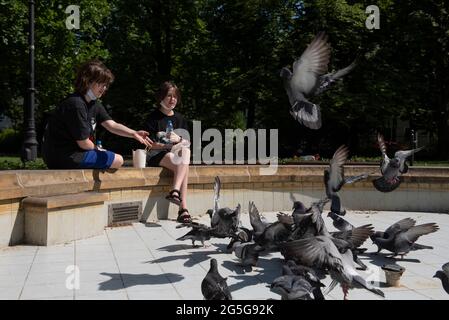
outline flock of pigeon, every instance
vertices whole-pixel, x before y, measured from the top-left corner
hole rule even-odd
[[[361,245],[369,238],[377,245],[378,251],[387,250],[391,252],[393,257],[405,255],[414,250],[433,248],[416,243],[419,237],[436,231],[440,228],[434,223],[417,225],[415,220],[408,218],[398,221],[383,232],[375,231],[371,224],[355,227],[343,218],[346,212],[342,205],[338,193],[345,184],[350,184],[367,178],[370,174],[348,177],[344,176],[344,165],[347,160],[349,151],[346,146],[342,146],[335,151],[328,169],[324,170],[325,197],[307,207],[292,197],[293,207],[291,214],[279,213],[275,222],[269,223],[263,219],[254,203],[250,201],[248,211],[252,230],[243,227],[240,221],[241,208],[240,203],[235,209],[221,208],[219,204],[221,183],[219,177],[215,177],[214,192],[214,208],[208,211],[210,218],[210,226],[193,222],[176,226],[192,228],[188,233],[176,240],[191,240],[194,246],[196,241],[204,243],[214,237],[231,239],[227,249],[235,254],[244,268],[256,266],[260,254],[270,252],[280,252],[285,259],[282,269],[282,275],[271,283],[270,288],[281,295],[283,300],[322,300],[336,285],[340,283],[346,300],[349,288],[364,288],[377,295],[384,297],[384,293],[369,282],[356,270],[366,270],[367,266],[358,257],[366,251]],[[281,74],[291,107],[289,112],[302,125],[315,130],[321,128],[321,113],[319,105],[310,102],[306,97],[317,95],[325,91],[355,67],[355,62],[345,68],[333,73],[326,73],[330,57],[330,46],[327,41],[327,37],[322,31],[314,39],[300,57],[293,64],[293,71],[283,67]],[[398,188],[402,181],[401,175],[408,171],[406,159],[423,148],[396,151],[393,158],[388,158],[386,144],[379,133],[377,138],[382,157],[380,168],[381,176],[373,181],[374,188],[382,192],[390,192]],[[231,300],[232,296],[225,279],[219,273],[216,259],[211,259],[209,271],[202,282],[201,288],[203,296],[206,300]],[[444,290],[449,293],[449,262],[433,276],[442,280]],[[322,216],[324,206],[330,201],[330,211],[327,216],[332,219],[333,225],[339,232],[328,232]],[[324,278],[328,273],[333,280],[324,293],[321,290],[326,286],[319,280]]]
[[[215,177],[214,190],[214,208],[207,211],[210,218],[210,226],[194,222],[179,224],[176,228],[187,227],[192,228],[189,232],[176,240],[190,240],[194,246],[197,240],[204,246],[206,241],[212,238],[231,238],[227,247],[239,260],[239,264],[245,268],[256,266],[260,254],[278,252],[285,258],[281,276],[275,279],[270,286],[272,290],[279,293],[283,299],[289,300],[298,299],[323,299],[337,284],[341,285],[346,300],[350,288],[364,288],[377,295],[384,297],[384,293],[369,282],[356,270],[367,270],[367,266],[359,259],[359,255],[364,253],[367,248],[360,248],[369,237],[377,245],[378,251],[387,250],[391,252],[393,257],[407,255],[410,251],[434,248],[416,243],[419,237],[440,230],[434,222],[415,226],[416,221],[410,218],[402,219],[388,228],[384,232],[376,231],[371,224],[355,227],[343,218],[346,212],[342,205],[338,193],[345,184],[353,183],[367,178],[369,174],[348,177],[344,176],[344,165],[347,159],[349,150],[346,146],[341,146],[336,151],[324,173],[325,197],[307,207],[292,196],[293,208],[291,214],[279,212],[277,221],[270,223],[261,216],[254,202],[250,202],[248,208],[249,218],[252,229],[244,228],[240,220],[241,210],[240,204],[234,209],[219,206],[221,183],[219,177]],[[202,292],[205,299],[233,299],[225,280],[219,273],[216,259],[211,259],[210,269],[202,283]],[[384,184],[398,184],[400,175],[403,171],[405,158],[398,157],[388,161],[386,154],[381,167],[382,176],[376,180],[382,179]],[[444,289],[449,293],[449,263],[434,275],[442,280]],[[327,215],[331,220],[338,232],[328,232],[322,217],[324,206],[330,202],[330,210]],[[323,294],[322,289],[325,285],[321,281],[328,273],[333,280]]]

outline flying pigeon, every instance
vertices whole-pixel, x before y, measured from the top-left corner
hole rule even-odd
[[[218,273],[217,260],[213,258],[210,261],[210,268],[208,272],[203,280],[201,284],[201,289],[203,296],[205,300],[232,300],[231,292],[228,287],[226,282],[227,278],[224,278]]]
[[[293,72],[286,67],[282,68],[280,75],[283,80],[284,86],[288,96],[291,107],[290,113],[298,122],[311,129],[319,129],[321,126],[321,113],[319,105],[310,102],[306,97],[319,94],[326,90],[337,80],[341,78],[348,73],[355,67],[355,62],[347,67],[334,73],[329,73],[325,74],[328,68],[331,51],[327,36],[324,32],[320,32],[315,37],[302,54],[300,58],[293,62]]]
[[[379,191],[384,192],[390,192],[396,189],[401,184],[402,180],[401,175],[406,173],[408,171],[408,167],[406,163],[406,160],[415,153],[423,149],[424,147],[408,150],[400,150],[395,153],[394,158],[390,159],[387,154],[386,144],[382,135],[378,134],[377,138],[378,142],[382,155],[382,159],[380,165],[381,177],[373,180],[373,184],[375,188]]]
[[[433,277],[435,278],[439,278],[441,281],[444,289],[449,295],[449,263],[445,263],[442,267],[442,270],[438,270]]]
[[[363,174],[349,177],[345,178],[344,173],[344,165],[348,157],[349,149],[345,145],[341,145],[335,152],[329,164],[329,168],[324,170],[324,180],[326,195],[331,201],[331,206],[330,211],[343,216],[347,213],[341,206],[341,202],[337,192],[344,186],[342,185],[353,183],[368,177],[368,174]]]
[[[399,255],[402,257],[412,251],[422,249],[432,249],[434,247],[422,245],[415,243],[420,236],[435,232],[439,230],[437,223],[429,223],[416,226],[415,227],[416,221],[410,218],[405,218],[392,225],[383,232],[376,232],[371,237],[372,242],[377,245],[379,253],[383,248],[393,253],[393,257]]]

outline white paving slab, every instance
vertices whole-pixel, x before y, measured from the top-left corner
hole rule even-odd
[[[212,239],[206,243],[207,247],[192,247],[189,241],[182,242],[175,239],[190,231],[186,228],[176,228],[177,222],[164,220],[154,224],[138,224],[117,228],[107,228],[102,235],[61,245],[48,247],[26,246],[11,247],[0,250],[0,299],[31,299],[132,300],[202,299],[201,282],[209,268],[211,258],[217,259],[220,273],[227,278],[234,299],[279,299],[280,295],[270,290],[269,285],[277,276],[281,275],[282,255],[275,253],[261,255],[257,266],[251,270],[242,268],[234,255],[225,251],[229,239]],[[355,225],[372,223],[376,230],[382,231],[392,224],[406,217],[414,218],[418,224],[436,222],[441,227],[438,232],[421,237],[418,243],[433,246],[434,250],[423,250],[412,252],[402,260],[389,258],[386,250],[376,256],[377,247],[369,240],[364,244],[368,253],[359,257],[373,270],[377,270],[378,279],[373,283],[383,290],[387,299],[397,300],[436,299],[448,300],[449,296],[443,289],[439,280],[431,277],[442,264],[449,261],[449,214],[403,212],[349,211],[344,218]],[[388,287],[381,265],[394,262],[406,268],[398,287]],[[349,294],[350,300],[376,300],[382,298],[364,289],[352,289]],[[67,289],[66,282],[71,273],[65,273],[72,264],[79,268],[79,289]],[[342,290],[338,285],[326,298],[330,300],[339,300],[343,298]],[[276,212],[262,213],[270,221],[276,221]],[[249,217],[247,213],[242,213],[242,225],[249,226]],[[196,221],[209,224],[209,216],[202,216]],[[324,218],[329,230],[334,230],[331,219]],[[328,285],[331,281],[328,276],[322,283]]]

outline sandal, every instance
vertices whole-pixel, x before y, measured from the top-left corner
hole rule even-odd
[[[192,221],[191,217],[188,210],[185,208],[181,209],[178,212],[177,222],[182,223],[191,223]]]
[[[169,192],[169,193],[165,198],[169,201],[179,206],[180,205],[182,200],[181,199],[181,194],[179,190],[175,189],[174,189]]]

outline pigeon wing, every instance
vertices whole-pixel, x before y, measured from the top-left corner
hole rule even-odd
[[[347,239],[351,244],[352,244],[353,248],[357,248],[361,246],[368,238],[374,234],[374,228],[371,224],[367,224],[359,227],[357,227],[348,232],[351,233]]]
[[[445,273],[448,278],[449,276],[449,263],[445,263],[442,267],[443,272]]]
[[[292,81],[293,89],[302,92],[307,95],[318,85],[318,76],[324,74],[327,70],[330,57],[330,46],[327,42],[327,37],[324,32],[320,32],[308,46],[299,59],[294,62],[293,67],[293,75],[291,81]]]
[[[409,242],[414,243],[420,236],[435,232],[439,230],[438,224],[434,223],[428,223],[426,224],[419,225],[417,226],[413,226],[403,233],[403,235]]]
[[[219,208],[220,194],[221,186],[221,182],[219,177],[217,176],[215,177],[214,186],[214,212],[217,212]]]
[[[347,159],[348,155],[348,149],[345,145],[341,145],[335,152],[329,166],[329,173],[328,190],[329,194],[333,194],[339,191],[344,183],[344,170],[343,166]]]
[[[420,151],[420,150],[424,149],[424,147],[420,147],[420,148],[409,150],[401,150],[396,152],[395,155],[395,159],[396,157],[399,161],[400,167],[399,165],[399,170],[401,173],[405,173],[406,172],[405,163],[406,159],[411,156],[415,153]]]
[[[329,237],[323,236],[314,237],[291,241],[280,244],[282,254],[288,259],[292,258],[297,261],[306,266],[329,267],[333,268],[337,266],[343,267],[342,266],[341,256],[337,248]]]
[[[368,178],[368,174],[366,173],[363,174],[355,176],[345,177],[344,182],[346,184],[351,184],[367,178]]]
[[[380,134],[378,134],[377,139],[380,150],[382,154],[382,158],[380,166],[381,172],[383,174],[387,168],[390,161],[389,157],[387,155],[387,151],[385,142],[383,136]]]
[[[254,231],[254,237],[256,238],[263,234],[264,230],[265,230],[266,226],[261,220],[259,212],[257,208],[254,203],[253,201],[249,202],[249,210],[250,223]]]
[[[403,232],[408,230],[414,226],[415,226],[416,222],[416,221],[410,218],[405,218],[395,223],[386,229],[385,231],[390,237],[395,235],[399,233],[399,232]]]

